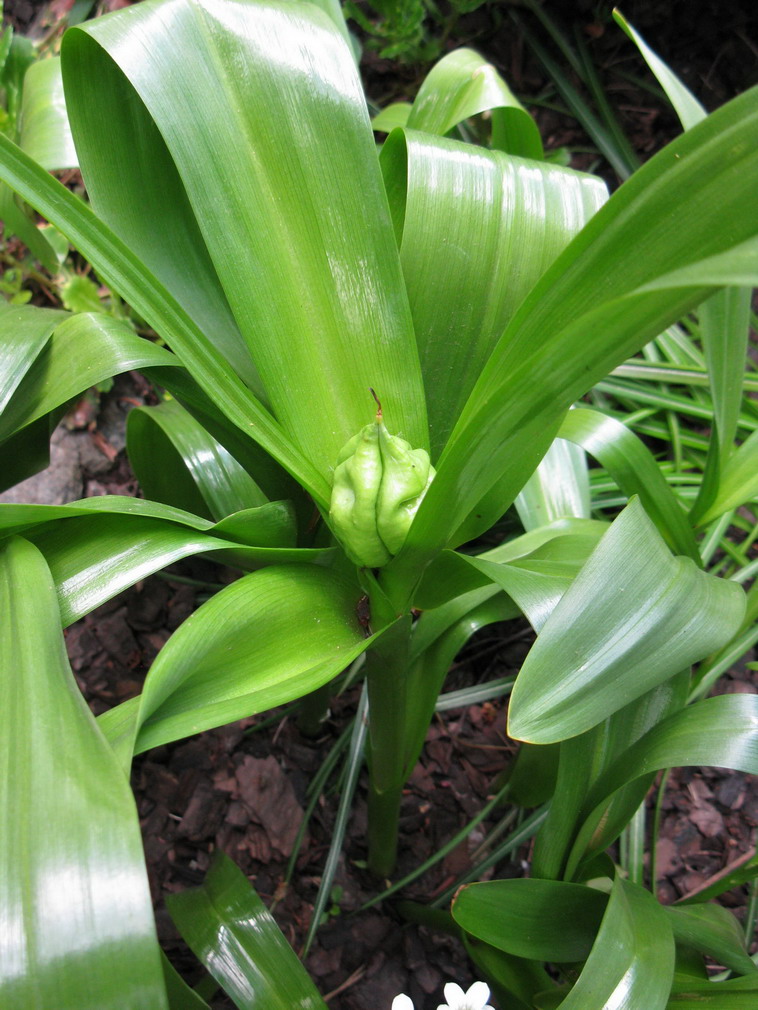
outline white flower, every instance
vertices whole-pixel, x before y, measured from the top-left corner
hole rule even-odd
[[[437,1010],[495,1010],[492,1006],[487,1003],[491,992],[484,982],[476,981],[465,994],[462,988],[456,983],[447,983],[444,987],[444,996],[447,1002],[438,1006]],[[406,994],[400,994],[393,999],[391,1010],[415,1010],[412,1000]]]
[[[410,998],[404,994],[400,994],[394,998],[392,1005],[391,1010],[414,1010],[413,1004]]]
[[[485,982],[477,981],[465,993],[457,983],[447,983],[444,987],[444,997],[447,1002],[438,1006],[437,1010],[495,1010],[492,1006],[487,1003],[491,992]],[[404,1009],[401,1004],[400,1010],[408,1010],[407,1005]]]

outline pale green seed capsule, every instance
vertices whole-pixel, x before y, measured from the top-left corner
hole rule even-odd
[[[412,521],[427,489],[435,474],[427,452],[422,449],[412,449],[408,442],[396,436],[390,436],[384,424],[379,423],[379,444],[382,456],[383,468],[377,508],[377,526],[380,537],[392,556],[398,552],[405,540]]]
[[[390,555],[379,536],[376,519],[376,506],[382,478],[382,458],[379,446],[378,424],[373,423],[364,427],[347,445],[339,455],[344,460],[338,464],[335,470],[330,510],[330,518],[333,529],[351,560],[363,567],[379,568],[389,561]]]
[[[380,406],[375,422],[366,426],[346,444],[340,453],[335,471],[330,513],[331,524],[351,560],[364,567],[381,568],[402,547],[414,516],[435,473],[426,450],[413,448],[403,439],[389,434],[383,422]]]

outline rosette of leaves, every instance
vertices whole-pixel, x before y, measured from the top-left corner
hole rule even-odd
[[[369,709],[370,863],[379,876],[392,871],[402,786],[419,752],[448,663],[475,627],[524,613],[539,637],[516,683],[510,724],[515,738],[562,751],[559,798],[540,846],[541,873],[553,881],[580,874],[636,808],[645,779],[671,751],[645,750],[650,735],[685,710],[691,665],[736,643],[755,618],[755,595],[703,571],[695,526],[642,445],[598,413],[568,409],[599,379],[710,295],[756,281],[758,95],[751,91],[714,113],[658,154],[609,200],[599,180],[540,160],[531,123],[484,62],[455,61],[416,110],[414,126],[393,131],[379,155],[338,5],[262,0],[150,0],[66,34],[62,54],[67,105],[92,208],[69,193],[6,138],[0,138],[0,177],[59,229],[163,340],[157,347],[112,317],[9,307],[1,313],[0,450],[7,484],[41,467],[51,423],[69,396],[118,371],[140,367],[173,398],[130,419],[128,448],[149,500],[106,497],[54,507],[23,505],[0,508],[2,705],[4,747],[1,913],[0,991],[9,1007],[164,1007],[202,1004],[160,961],[127,774],[136,753],[318,691],[364,652]],[[63,655],[61,628],[151,572],[193,552],[213,555],[246,573],[196,611],[161,650],[140,694],[94,722],[83,704]],[[368,387],[380,390],[388,430],[428,456],[436,472],[391,560],[376,570],[343,552],[328,515],[342,447],[366,426]],[[261,965],[254,903],[221,870],[193,900],[182,929],[240,1006],[319,1006],[305,982],[276,995],[287,969]],[[594,453],[614,475],[629,504],[612,524],[591,519],[581,489],[583,456],[547,470],[541,464],[558,432]],[[754,495],[754,442],[740,444],[709,491],[707,519]],[[736,712],[705,713],[690,705],[679,759],[709,763]],[[483,109],[483,93],[518,124],[498,134],[498,149],[473,147],[439,135]],[[482,555],[457,549],[493,525],[517,497],[526,532]],[[726,755],[732,766],[756,771],[756,721],[749,699],[735,697],[740,729]],[[619,884],[604,916],[628,903],[634,933],[636,898]],[[512,984],[529,999],[544,980],[528,974]],[[673,981],[671,959],[655,959],[665,986]],[[737,366],[728,354],[714,368],[720,379]],[[561,473],[559,496],[546,473]]]

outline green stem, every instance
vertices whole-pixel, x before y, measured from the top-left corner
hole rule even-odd
[[[331,681],[318,689],[306,695],[301,699],[301,703],[297,718],[297,726],[300,732],[307,737],[314,738],[322,732],[324,724],[329,714],[329,707],[333,692],[333,685]]]
[[[389,876],[395,865],[400,802],[406,775],[406,700],[411,628],[411,614],[398,616],[397,611],[376,580],[369,579],[369,590],[372,631],[386,629],[366,655],[365,668],[369,707],[368,751],[369,781],[368,865],[372,873],[381,878]]]
[[[370,776],[368,811],[368,839],[369,843],[368,860],[369,870],[378,878],[383,880],[389,878],[395,867],[397,851],[400,806],[402,798],[402,785],[380,793],[375,788]]]

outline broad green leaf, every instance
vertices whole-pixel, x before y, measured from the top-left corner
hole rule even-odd
[[[452,906],[453,918],[464,930],[498,948],[520,957],[542,961],[569,962],[587,959],[595,939],[608,903],[607,894],[584,885],[537,879],[514,879],[482,882],[466,886],[457,893]]]
[[[485,111],[492,111],[492,146],[518,156],[540,160],[545,155],[537,125],[508,87],[496,69],[473,50],[461,48],[446,55],[430,71],[423,82],[410,111],[406,125],[412,129],[444,136],[461,122]]]
[[[68,122],[59,57],[37,59],[27,70],[24,79],[20,119],[19,144],[26,153],[46,169],[57,170],[78,166],[77,156]]]
[[[425,405],[410,316],[368,115],[352,53],[333,21],[313,4],[211,1],[204,3],[145,3],[119,17],[95,20],[68,32],[63,49],[64,77],[74,136],[93,141],[118,95],[126,111],[110,120],[109,128],[130,142],[138,139],[130,122],[131,110],[145,105],[171,156],[237,324],[247,344],[277,419],[325,479],[345,442],[372,418],[373,407],[367,387],[373,386],[382,400],[387,424],[417,446],[427,445]],[[101,144],[90,159],[80,158],[88,186],[97,185]],[[152,170],[142,182],[145,188],[155,185]],[[94,78],[100,83],[94,95],[88,83]],[[129,213],[144,213],[139,202]]]
[[[590,493],[586,457],[581,447],[560,438],[553,442],[532,476],[517,497],[514,503],[520,519],[527,531],[545,526],[554,521],[566,518],[590,519]]]
[[[372,639],[366,637],[355,612],[362,590],[327,569],[316,566],[283,565],[245,576],[211,598],[179,627],[153,663],[140,697],[101,716],[101,727],[127,766],[134,753],[284,704],[326,684],[371,645]]]
[[[560,797],[560,802],[553,803],[536,841],[532,859],[532,874],[537,877],[556,878],[564,875],[574,839],[582,826],[586,800],[593,783],[617,758],[661,721],[685,705],[689,688],[689,670],[683,670],[621,709],[592,729],[560,743],[555,795]],[[628,782],[611,796],[602,810],[597,831],[593,838],[593,852],[601,852],[615,840],[634,815],[648,791],[652,775],[639,777],[632,774]],[[586,881],[589,871],[583,862],[579,872],[567,876]]]
[[[462,595],[447,605],[423,614],[414,627],[407,673],[404,724],[405,781],[412,772],[423,746],[439,695],[454,658],[476,631],[490,624],[518,617],[518,609],[505,595],[493,586]]]
[[[667,1006],[667,1010],[730,1010],[753,1010],[758,996],[758,982],[752,976],[721,982],[713,982],[697,985],[690,981],[678,991],[672,993]]]
[[[108,225],[172,295],[248,387],[265,403],[265,392],[245,342],[237,326],[190,205],[186,191],[164,141],[143,104],[136,100],[127,78],[93,69],[102,83],[95,102],[87,78],[86,50],[66,39],[66,71],[68,93],[73,92],[71,119],[92,205],[100,219]],[[108,145],[101,144],[103,121],[108,125]],[[81,101],[76,87],[79,80],[89,100]],[[67,52],[71,43],[73,55]]]
[[[266,449],[320,502],[327,503],[329,486],[295,447],[261,403],[229,368],[220,354],[184,310],[147,268],[85,204],[43,170],[0,133],[0,177],[59,229],[88,260],[107,283],[124,298],[168,343],[184,365],[191,369],[200,386],[235,426]]]
[[[709,765],[730,768],[753,774],[758,773],[758,695],[723,695],[697,702],[670,716],[652,728],[639,740],[617,757],[593,784],[584,805],[585,822],[575,844],[569,864],[569,871],[575,868],[585,851],[594,844],[594,834],[607,801],[616,791],[635,779],[669,767]]]
[[[325,1010],[326,1006],[305,970],[270,913],[244,875],[229,858],[219,851],[215,855],[203,885],[169,896],[167,903],[171,916],[190,947],[241,1010]]]
[[[405,127],[412,107],[410,103],[404,102],[396,102],[389,105],[379,113],[372,120],[372,128],[376,131],[389,133],[397,127]]]
[[[410,130],[394,132],[383,147],[381,160],[395,225],[428,399],[433,457],[440,453],[496,342],[526,294],[573,237],[606,200],[606,186],[595,177],[540,162],[532,162]]]
[[[4,102],[10,121],[10,134],[15,137],[22,148],[46,169],[52,170],[76,166],[77,161],[66,113],[59,58],[37,59],[29,41],[18,36],[15,41],[29,46],[29,53],[21,59],[13,61],[19,76],[15,86],[11,84],[6,73],[4,83]],[[58,267],[58,252],[49,235],[38,228],[30,208],[18,201],[7,187],[2,185],[0,189],[0,218],[7,233],[17,235],[50,273],[55,273]],[[20,109],[16,108],[18,96],[16,88],[20,89]]]
[[[609,524],[596,520],[564,518],[528,532],[474,557],[476,565],[471,564],[468,557],[454,551],[443,551],[427,569],[414,597],[414,606],[424,610],[432,610],[468,591],[485,586],[492,581],[488,569],[478,569],[478,562],[504,564],[526,559],[556,539],[566,538],[566,543],[556,548],[563,560],[578,559],[582,550],[584,560],[607,530]],[[551,557],[543,552],[536,557]],[[575,546],[569,551],[569,540]]]
[[[2,480],[0,480],[0,489],[4,490],[15,485],[46,468],[50,461],[50,440],[60,412],[55,412],[27,426],[22,430],[3,442],[0,453],[2,460]]]
[[[534,962],[516,958],[465,934],[463,940],[466,951],[477,969],[477,975],[488,980],[491,985],[495,999],[509,1010],[532,1010],[536,1004],[531,1001],[534,993],[550,987],[551,980],[541,965]]]
[[[127,420],[127,448],[130,461],[142,489],[148,498],[185,508],[197,514],[218,520],[241,510],[265,504],[267,499],[253,479],[223,446],[218,442],[176,401],[167,401],[156,407],[143,407],[131,411]]]
[[[729,271],[723,259],[699,273],[683,271],[680,288],[656,290],[652,282],[659,276],[734,248],[758,232],[758,196],[751,182],[758,168],[758,143],[751,142],[758,130],[758,90],[751,91],[723,107],[647,162],[600,210],[535,286],[502,336],[474,390],[437,467],[437,475],[418,512],[401,555],[395,559],[392,577],[399,580],[453,533],[490,488],[501,477],[501,509],[513,499],[548,446],[566,410],[596,382],[705,297],[714,286],[730,279],[743,284],[748,262]]]
[[[561,436],[575,442],[596,458],[609,473],[627,496],[638,495],[648,514],[665,540],[676,553],[685,555],[700,563],[700,555],[685,512],[674,496],[654,458],[643,442],[620,421],[593,410],[579,408],[568,412],[561,426]]]
[[[20,383],[49,340],[52,332],[65,315],[55,310],[43,310],[28,306],[14,306],[1,302],[0,307],[0,417],[4,417],[4,412]]]
[[[504,590],[514,601],[536,631],[541,631],[557,605],[575,580],[598,543],[596,535],[558,536],[537,548],[529,556],[507,563],[497,563],[480,556],[458,555],[462,560]]]
[[[536,743],[548,743],[572,737],[588,729],[728,641],[740,627],[745,607],[744,595],[738,587],[700,572],[691,559],[673,557],[635,498],[614,523],[549,618],[523,666],[516,683],[509,709],[509,734]]]
[[[748,955],[743,931],[734,915],[721,905],[700,903],[683,907],[670,906],[664,909],[670,923],[676,942],[694,949],[710,957],[719,963],[743,975],[758,973],[758,968]]]
[[[325,552],[295,550],[292,546],[293,534],[290,511],[284,503],[274,503],[237,514],[216,525],[192,515],[136,499],[106,496],[85,501],[99,504],[96,510],[78,502],[68,506],[0,506],[0,532],[6,536],[21,531],[45,556],[55,582],[63,624],[67,626],[134,583],[184,557],[206,552],[223,562],[256,568],[274,563],[318,560]]]
[[[617,877],[595,943],[576,984],[560,1006],[562,1010],[629,1010],[664,1010],[670,990],[674,967],[674,943],[670,927],[662,909],[651,895],[640,887]]]
[[[732,509],[750,501],[758,494],[758,430],[750,435],[723,467],[720,485],[716,497],[699,520],[699,525],[705,525]]]
[[[203,390],[186,369],[166,368],[144,369],[146,377],[155,385],[165,388],[249,473],[253,475],[269,501],[291,500],[295,506],[300,523],[303,527],[312,522],[315,510],[313,501],[306,492],[261,445],[249,438],[220,408]]]
[[[136,335],[127,324],[101,313],[87,313],[72,315],[60,313],[51,338],[30,363],[10,402],[0,417],[0,440],[4,441],[15,432],[63,405],[78,394],[108,377],[134,368],[177,365],[178,361],[164,349]],[[0,319],[9,329],[15,325],[26,340],[34,342],[35,332],[46,325],[47,311],[25,306],[27,317],[16,317],[20,310],[9,307],[0,311]]]
[[[699,320],[708,363],[716,412],[716,431],[721,459],[725,461],[729,455],[737,425],[749,327],[749,314],[752,291],[743,289],[720,292],[704,302],[699,311]],[[614,19],[636,44],[675,109],[685,130],[699,123],[707,114],[701,104],[678,78],[650,48],[632,26],[628,24],[618,11],[614,11]]]
[[[168,1010],[136,809],[127,783],[79,691],[67,661],[51,576],[39,551],[18,537],[0,548],[0,720],[3,745],[0,781],[0,1003],[9,1010],[143,1010]]]

